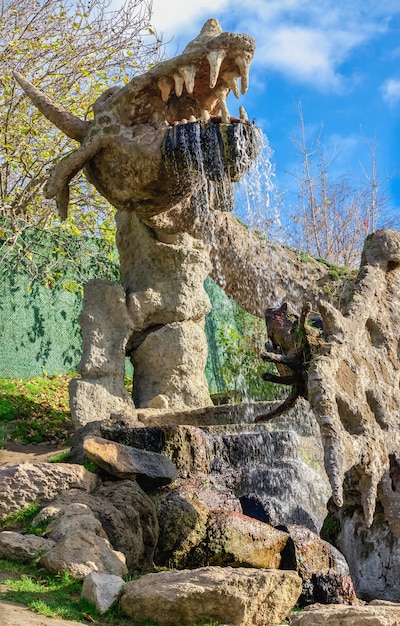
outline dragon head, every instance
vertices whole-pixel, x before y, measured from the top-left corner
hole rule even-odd
[[[134,211],[143,219],[149,218],[173,207],[205,182],[207,178],[230,183],[240,177],[255,158],[259,142],[259,131],[249,122],[242,107],[238,118],[231,118],[226,101],[230,90],[238,97],[240,92],[245,93],[248,87],[249,70],[255,47],[253,39],[247,35],[223,32],[217,20],[211,19],[206,22],[198,36],[175,58],[158,63],[147,72],[134,78],[125,87],[108,89],[93,105],[94,117],[91,122],[81,120],[53,102],[15,71],[14,76],[39,110],[68,136],[80,142],[80,147],[58,163],[52,171],[44,190],[46,198],[56,197],[58,208],[62,217],[66,217],[69,197],[69,183],[82,167],[88,179],[111,204],[121,211]]]

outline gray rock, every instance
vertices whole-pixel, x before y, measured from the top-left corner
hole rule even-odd
[[[400,605],[384,603],[373,602],[367,606],[337,606],[333,605],[325,606],[318,604],[308,607],[299,614],[292,616],[291,626],[365,626],[369,625],[374,626],[396,626],[400,621]]]
[[[51,549],[56,544],[52,540],[29,534],[25,535],[11,531],[2,531],[0,534],[0,559],[10,559],[23,562],[32,560]]]
[[[48,503],[55,499],[60,493],[77,488],[85,492],[92,492],[98,484],[98,477],[81,466],[63,463],[42,463],[34,464],[26,463],[21,465],[9,466],[0,469],[0,488],[1,492],[0,507],[0,520],[15,512],[25,508],[33,503],[42,504]]]
[[[34,521],[35,523],[43,519],[52,524],[54,519],[65,511],[77,506],[91,510],[114,549],[125,554],[127,566],[130,572],[146,572],[152,570],[154,553],[158,538],[158,523],[155,506],[151,500],[141,489],[137,484],[129,480],[106,483],[93,494],[86,494],[78,490],[73,490],[61,495],[47,507],[43,509]]]
[[[42,512],[41,519],[51,519],[46,531],[56,544],[41,557],[40,563],[49,571],[55,573],[69,572],[73,578],[83,578],[92,571],[102,572],[121,576],[128,573],[125,556],[120,552],[114,551],[101,524],[88,505],[80,503],[76,503],[65,506],[58,506],[53,504]]]
[[[101,574],[97,572],[92,572],[84,578],[82,589],[81,597],[86,599],[93,603],[99,611],[103,613],[108,610],[118,597],[122,588],[125,584],[124,580],[118,576],[107,574]]]
[[[146,575],[135,581],[128,582],[123,590],[120,601],[121,610],[135,620],[154,620],[161,624],[189,626],[203,621],[214,621],[220,624],[233,624],[237,626],[274,626],[279,624],[295,603],[301,591],[301,580],[295,572],[285,572],[278,570],[221,567],[206,567],[201,569],[166,572]]]
[[[129,478],[137,481],[143,489],[154,489],[161,486],[166,485],[174,481],[176,477],[176,470],[175,466],[166,456],[149,451],[137,449],[101,438],[97,437],[87,437],[83,443],[83,449],[88,458],[97,464],[111,474],[120,478]]]
[[[113,550],[108,540],[103,537],[92,533],[88,533],[78,530],[75,534],[66,536],[44,555],[40,558],[40,564],[50,572],[59,574],[68,571],[72,578],[82,579],[93,571],[121,576],[127,575],[128,571],[125,561],[125,556],[120,552]]]
[[[125,349],[133,327],[127,311],[124,292],[122,286],[110,281],[94,279],[86,283],[82,310],[79,319],[82,330],[82,357],[77,369],[83,378],[71,380],[69,388],[72,420],[77,430],[89,422],[105,419],[114,414],[134,416],[134,405],[132,400],[124,386],[125,360]]]

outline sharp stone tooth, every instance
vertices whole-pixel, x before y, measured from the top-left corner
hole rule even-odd
[[[178,74],[174,74],[175,88],[175,92],[178,97],[180,97],[182,94],[184,82],[184,77]]]
[[[225,72],[222,76],[223,79],[232,91],[236,98],[239,98],[240,92],[237,77],[235,73],[233,72]]]
[[[246,93],[248,86],[249,78],[250,60],[244,57],[238,57],[234,60],[238,66],[240,72],[241,80],[241,93],[244,94]]]
[[[208,110],[207,111],[206,109],[202,111],[200,117],[201,121],[206,122],[207,122],[210,120],[211,116]]]
[[[242,105],[241,107],[240,105],[239,109],[240,119],[242,122],[246,122],[248,121],[248,117],[247,113]]]
[[[169,98],[169,96],[173,87],[174,83],[172,79],[168,77],[161,77],[158,82],[158,86],[161,92],[161,94],[163,102],[167,102]]]
[[[183,67],[179,70],[183,77],[185,86],[188,94],[192,94],[193,92],[195,82],[196,68],[195,66],[185,66],[187,67]]]
[[[222,123],[227,124],[231,123],[230,122],[230,115],[227,107],[226,100],[228,90],[226,89],[222,89],[222,88],[218,90],[218,96],[220,104],[221,115]]]
[[[222,50],[213,50],[208,53],[207,58],[209,62],[210,68],[210,88],[214,88],[217,82],[219,74],[220,69],[222,62],[226,55],[226,51]]]
[[[192,114],[189,118],[189,122],[191,122],[192,123],[197,121],[195,116],[193,115]]]

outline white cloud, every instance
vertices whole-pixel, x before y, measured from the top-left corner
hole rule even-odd
[[[385,102],[390,106],[395,106],[400,104],[400,79],[388,79],[381,87],[382,96]]]
[[[185,45],[193,36],[197,35],[202,22],[211,17],[217,17],[214,15],[216,8],[219,14],[229,4],[229,0],[187,0],[153,0],[153,15],[152,22],[159,33],[163,33],[165,42],[177,35],[183,35],[187,36],[183,45]]]
[[[339,91],[345,86],[345,80],[341,72],[342,66],[357,47],[384,33],[392,16],[400,13],[399,0],[386,0],[382,4],[372,0],[354,0],[350,3],[338,0],[243,0],[153,0],[153,22],[159,33],[163,33],[165,42],[174,37],[170,51],[171,55],[182,49],[199,31],[204,21],[211,17],[217,17],[223,28],[250,34],[256,39],[257,49],[254,65],[256,69],[271,70],[282,73],[293,81],[311,85],[323,91]]]

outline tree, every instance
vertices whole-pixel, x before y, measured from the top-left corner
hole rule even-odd
[[[334,178],[329,174],[336,155],[327,158],[321,138],[321,129],[313,142],[309,143],[301,107],[299,104],[298,111],[300,126],[299,138],[292,140],[302,167],[300,173],[294,173],[298,186],[298,203],[295,212],[291,214],[294,224],[294,237],[295,245],[314,257],[321,258],[333,263],[354,269],[358,264],[363,242],[367,234],[383,224],[390,225],[385,211],[387,203],[384,186],[387,181],[381,179],[378,173],[376,155],[376,139],[371,143],[366,142],[370,153],[370,172],[362,168],[362,179],[346,174]]]
[[[0,259],[10,258],[10,249],[28,266],[30,255],[20,236],[27,227],[42,229],[56,228],[75,235],[101,235],[111,241],[114,236],[113,208],[81,177],[79,185],[75,187],[71,201],[70,217],[62,227],[54,211],[54,203],[44,200],[41,190],[52,164],[76,146],[43,117],[24,94],[12,76],[12,70],[17,70],[54,100],[76,115],[89,120],[92,114],[91,105],[98,96],[113,83],[126,83],[133,75],[149,67],[159,56],[160,42],[150,25],[152,0],[125,0],[120,9],[112,10],[112,0],[0,0],[0,126],[2,130],[0,138],[0,209],[1,213],[0,234]]]

